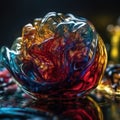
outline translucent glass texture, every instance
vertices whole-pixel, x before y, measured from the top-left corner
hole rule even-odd
[[[107,62],[107,58],[106,49],[103,42],[101,38],[95,30],[94,26],[90,22],[84,18],[76,17],[71,14],[67,14],[65,15],[60,13],[50,12],[42,18],[38,18],[34,20],[33,24],[28,24],[24,26],[22,32],[22,36],[16,39],[11,48],[11,50],[6,47],[1,47],[1,56],[0,60],[3,65],[7,68],[14,77],[21,88],[35,98],[39,98],[43,99],[47,98],[56,99],[60,98],[63,99],[69,99],[77,96],[81,96],[97,86],[103,75]]]
[[[106,97],[110,99],[113,98],[113,100],[117,99],[115,100],[120,100],[120,64],[111,64],[109,65],[108,65],[103,79],[99,85],[98,84],[97,90],[101,91],[105,96]]]

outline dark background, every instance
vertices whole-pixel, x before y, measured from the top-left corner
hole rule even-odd
[[[119,17],[120,13],[120,7],[119,0],[110,0],[112,1],[103,0],[97,1],[99,0],[0,0],[0,47],[4,45],[9,47],[11,46],[13,41],[18,37],[21,36],[22,27],[28,23],[32,22],[35,19],[33,18],[42,17],[47,13],[53,11],[65,13],[71,13],[75,15],[81,16],[86,18],[92,22],[96,28],[96,29],[102,37],[105,42],[105,43],[109,43],[109,37],[106,28],[108,24],[114,24],[114,26],[117,22],[117,18]]]

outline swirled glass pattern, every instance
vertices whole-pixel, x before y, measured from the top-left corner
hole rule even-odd
[[[103,75],[106,66],[107,60],[107,55],[105,46],[101,38],[96,31],[94,27],[87,19],[80,17],[76,17],[70,13],[65,15],[61,13],[51,12],[42,18],[38,18],[34,20],[33,24],[28,24],[24,26],[22,32],[22,36],[16,39],[12,46],[11,50],[6,47],[1,47],[1,62],[10,72],[13,75],[17,82],[23,89],[25,91],[31,95],[36,98],[51,98],[58,99],[59,97],[62,99],[67,98],[69,99],[76,96],[81,96],[97,86]]]

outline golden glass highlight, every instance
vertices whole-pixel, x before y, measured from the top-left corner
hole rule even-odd
[[[111,98],[115,99],[120,100],[120,64],[110,64],[112,65],[108,65],[108,66],[105,73],[104,77],[100,84],[98,85],[97,90],[101,91],[105,96],[111,99]]]

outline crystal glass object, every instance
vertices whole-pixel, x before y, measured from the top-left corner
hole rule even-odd
[[[19,86],[26,92],[35,98],[40,98],[47,99],[45,98],[54,99],[59,99],[57,98],[65,99],[69,99],[77,96],[81,96],[97,86],[103,75],[107,62],[107,58],[106,49],[103,42],[101,38],[95,30],[94,26],[90,22],[84,18],[76,17],[71,14],[66,14],[66,15],[59,13],[54,12],[50,12],[42,18],[35,19],[33,24],[28,24],[23,27],[22,33],[22,37],[17,38],[13,44],[11,50],[6,47],[1,47],[1,56],[0,60],[3,65],[9,70],[16,80]]]
[[[104,77],[100,84],[98,85],[97,90],[101,91],[106,97],[111,99],[112,97],[114,101],[114,99],[119,100],[120,100],[120,64],[111,64],[109,65],[108,65],[106,70],[105,73]]]

